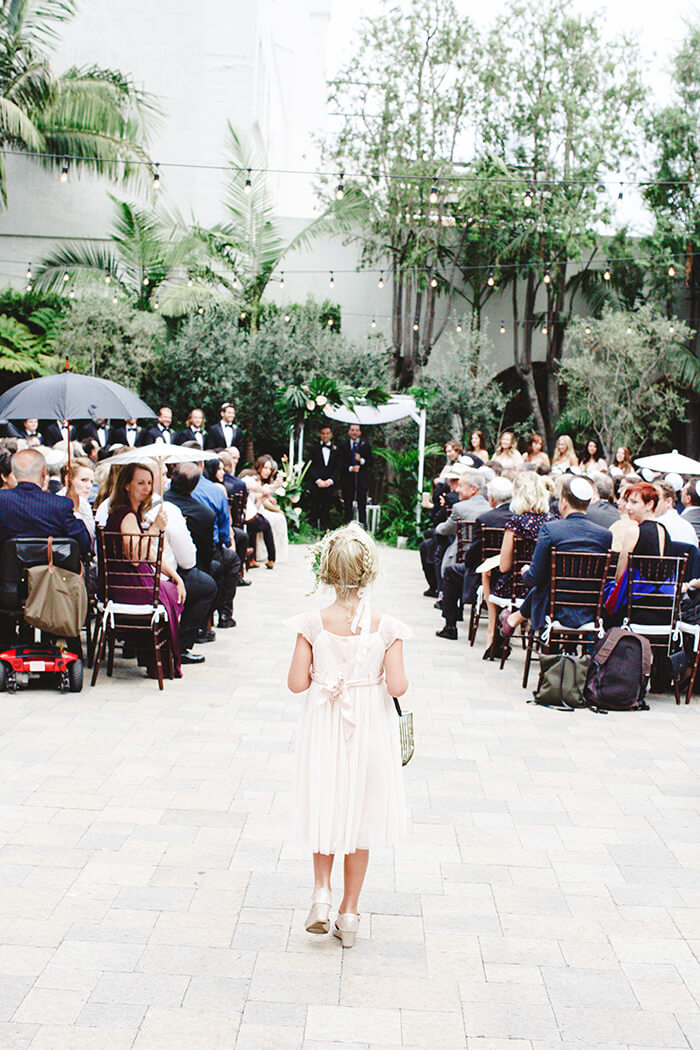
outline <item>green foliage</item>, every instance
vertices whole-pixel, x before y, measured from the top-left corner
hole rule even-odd
[[[373,386],[388,379],[387,353],[376,340],[360,348],[319,324],[321,306],[311,300],[285,314],[270,312],[264,315],[257,330],[247,331],[238,326],[238,311],[222,306],[188,318],[175,338],[163,349],[158,368],[145,388],[172,404],[177,419],[183,420],[194,405],[202,407],[210,424],[219,420],[219,403],[229,398],[236,406],[237,418],[258,453],[269,452],[279,458],[288,448],[289,417],[276,399],[277,392],[288,387],[299,387],[313,376],[331,376],[338,385]]]
[[[466,439],[475,428],[484,432],[488,447],[493,448],[503,424],[504,416],[511,398],[494,377],[495,370],[492,353],[492,345],[486,331],[473,329],[458,333],[452,333],[444,338],[424,374],[424,381],[429,384],[433,395],[428,414],[429,433],[435,440],[444,441],[447,436],[462,436]]]
[[[46,374],[56,365],[56,359],[44,352],[40,343],[27,326],[7,315],[0,314],[0,372],[18,373],[33,376]]]
[[[697,361],[687,350],[689,328],[674,318],[671,323],[649,304],[635,312],[605,311],[599,320],[577,319],[568,330],[567,355],[559,370],[568,390],[566,410],[560,421],[560,429],[595,433],[599,436],[608,459],[617,445],[622,444],[639,449],[647,442],[656,442],[668,437],[672,423],[684,417],[685,400],[679,387],[691,383],[696,390],[700,388],[700,369]]]
[[[122,384],[137,392],[147,388],[147,382],[152,376],[166,340],[166,327],[163,318],[136,310],[124,302],[114,303],[99,296],[88,296],[71,302],[56,337],[56,352],[62,357],[69,357],[72,370],[98,375]]]
[[[394,542],[398,536],[408,537],[409,546],[416,548],[423,537],[423,531],[416,521],[416,509],[418,498],[418,479],[419,449],[413,448],[408,450],[388,448],[374,448],[374,455],[385,461],[389,468],[389,493],[384,497],[378,533],[379,538],[388,542]],[[438,445],[427,445],[425,451],[426,459],[440,454],[442,448]]]

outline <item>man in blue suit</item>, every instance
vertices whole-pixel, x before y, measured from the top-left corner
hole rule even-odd
[[[0,491],[0,546],[8,539],[15,537],[34,537],[41,538],[51,536],[76,538],[82,554],[87,553],[92,543],[85,524],[75,516],[72,500],[44,490],[47,479],[46,461],[40,452],[34,449],[25,449],[14,454],[12,458],[12,470],[17,482],[17,487]]]
[[[586,512],[593,496],[593,489],[589,481],[581,477],[566,475],[563,479],[559,503],[561,519],[543,523],[539,533],[531,564],[523,574],[523,580],[532,586],[519,611],[508,614],[505,610],[498,619],[502,636],[508,638],[523,620],[530,620],[533,629],[540,630],[544,627],[549,599],[551,560],[552,550],[597,552],[604,553],[611,549],[612,535],[609,529],[596,524],[586,517]],[[563,609],[561,620],[566,627],[577,627],[591,618],[591,610],[571,608],[571,617]]]

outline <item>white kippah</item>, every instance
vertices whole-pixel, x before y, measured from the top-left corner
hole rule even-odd
[[[680,491],[683,486],[683,480],[680,474],[674,472],[670,472],[665,477],[665,482],[673,486],[676,491]]]
[[[640,471],[640,475],[645,482],[649,483],[653,482],[656,475],[654,471],[650,468],[645,467]]]
[[[700,480],[699,480],[695,482],[695,491],[698,496],[700,496]]]
[[[574,477],[570,484],[570,490],[572,495],[577,499],[583,502],[590,502],[593,496],[593,489],[589,481],[582,477]]]

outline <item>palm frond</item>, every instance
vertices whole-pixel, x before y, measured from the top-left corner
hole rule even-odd
[[[126,288],[123,282],[123,274],[117,258],[109,246],[77,241],[64,243],[44,258],[35,276],[34,285],[39,290],[57,292],[65,291],[67,283],[71,287],[82,287],[95,286],[99,281],[104,282],[106,276]],[[66,273],[70,280],[63,280]]]
[[[0,5],[0,24],[9,37],[24,37],[30,41],[44,45],[52,43],[58,38],[59,33],[58,26],[74,17],[77,9],[76,0],[4,0]]]
[[[24,110],[10,99],[0,96],[0,139],[4,142],[9,140],[20,143],[28,149],[34,151],[40,151],[45,143],[43,137],[31,119]]]

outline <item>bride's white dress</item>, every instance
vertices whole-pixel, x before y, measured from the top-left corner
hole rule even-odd
[[[270,522],[276,553],[276,563],[288,563],[289,554],[288,531],[286,516],[283,511],[275,512],[262,507],[258,512]],[[256,560],[264,562],[267,558],[267,553],[262,534],[258,533],[256,544]]]
[[[311,612],[290,618],[286,623],[307,639],[313,648],[312,681],[304,699],[297,735],[294,793],[295,826],[298,835],[314,852],[346,854],[359,849],[393,846],[405,830],[405,807],[397,712],[382,677],[385,651],[397,638],[408,639],[411,630],[399,620],[382,613],[376,632],[341,637],[325,630],[319,612]]]

